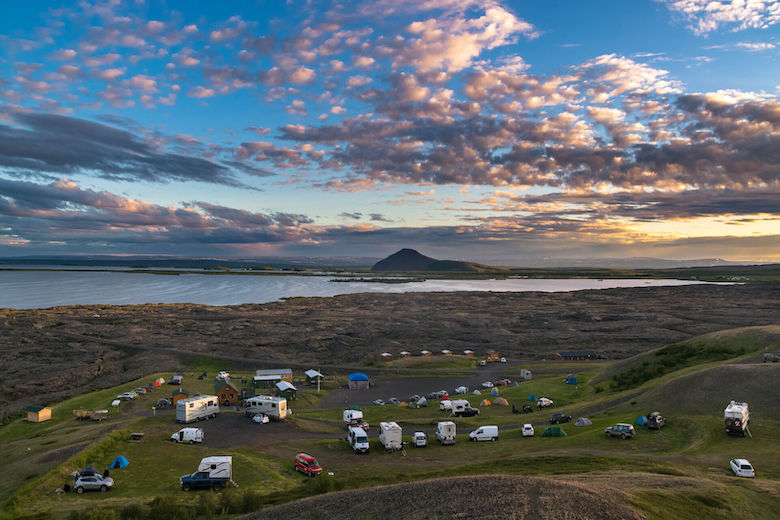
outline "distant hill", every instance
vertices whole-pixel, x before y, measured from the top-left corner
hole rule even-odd
[[[378,262],[372,267],[371,271],[394,271],[398,272],[413,271],[435,271],[440,272],[444,271],[459,272],[484,272],[503,271],[506,269],[470,262],[450,260],[439,260],[423,255],[417,251],[409,248],[404,248]]]

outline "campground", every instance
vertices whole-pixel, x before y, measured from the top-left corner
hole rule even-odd
[[[206,433],[203,445],[181,445],[170,442],[170,435],[179,429],[173,409],[152,410],[152,406],[176,387],[165,385],[115,408],[108,407],[114,396],[171,373],[154,373],[118,386],[78,396],[53,405],[53,419],[40,424],[26,423],[19,416],[0,427],[0,452],[8,477],[0,482],[0,501],[3,518],[67,518],[71,512],[93,508],[115,511],[159,497],[184,505],[215,494],[207,490],[187,495],[179,489],[179,476],[195,471],[201,457],[232,454],[236,489],[222,495],[254,492],[253,508],[223,507],[224,517],[340,489],[360,489],[368,498],[375,486],[462,476],[497,475],[533,476],[613,490],[620,501],[647,518],[683,517],[689,514],[712,518],[771,518],[780,507],[780,455],[775,444],[780,437],[779,364],[760,363],[761,353],[780,349],[780,326],[718,332],[667,348],[693,353],[660,375],[633,382],[617,377],[648,360],[647,353],[634,365],[631,361],[553,362],[512,360],[477,368],[475,360],[462,359],[397,360],[365,390],[346,390],[346,372],[324,380],[321,392],[296,380],[298,398],[288,403],[293,413],[284,421],[259,425],[251,422],[239,408],[223,407],[216,419],[194,423]],[[446,390],[454,400],[454,387],[480,388],[481,394],[460,395],[481,411],[477,417],[451,419],[435,399],[425,408],[370,404],[374,399],[394,397],[406,401],[410,395]],[[119,454],[131,461],[128,467],[110,471],[117,484],[110,493],[54,493],[69,481],[69,474],[90,465],[102,472]],[[256,367],[197,358],[185,370],[184,389],[211,394],[217,369],[229,370],[234,377],[251,376]],[[369,424],[370,453],[357,456],[344,441],[341,412],[347,406],[361,406]],[[429,433],[429,446],[386,454],[377,439],[379,421],[397,421],[403,428],[405,442],[417,430]],[[479,383],[504,377],[519,383],[497,388],[499,395],[520,409],[532,395],[554,399],[554,407],[515,415],[510,406],[482,405],[483,398],[494,399]],[[750,437],[732,437],[723,432],[724,396],[751,403]],[[634,423],[639,416],[658,410],[667,420],[666,426],[657,432],[635,424],[636,436],[628,440],[606,438],[603,428],[619,422]],[[297,452],[312,453],[322,465],[325,473],[315,478],[305,477],[293,470],[293,458]],[[454,446],[440,446],[432,437],[439,420],[455,420],[459,436]],[[562,425],[566,437],[542,438],[550,413],[571,414],[573,421]],[[468,432],[486,423],[500,426],[498,442],[469,443]],[[757,479],[737,479],[728,468],[732,457],[748,458],[756,467]],[[74,421],[72,409],[110,408],[110,418],[104,422]],[[534,423],[535,437],[521,437],[520,425]],[[519,370],[530,367],[535,379],[520,382]],[[578,416],[590,417],[592,426],[573,426]],[[562,379],[571,372],[577,376],[577,385],[566,385]],[[144,432],[143,442],[129,442],[132,432]],[[210,377],[199,380],[194,376],[204,372]]]

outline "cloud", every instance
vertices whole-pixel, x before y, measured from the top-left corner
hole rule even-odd
[[[780,22],[780,5],[777,1],[727,0],[655,0],[665,4],[668,9],[683,16],[690,23],[689,28],[696,34],[700,35],[709,33],[723,27],[730,27],[733,32],[748,29],[766,29]]]

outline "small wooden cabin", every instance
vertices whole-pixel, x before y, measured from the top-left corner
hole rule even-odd
[[[219,403],[228,406],[237,404],[239,399],[240,393],[238,389],[229,381],[221,380],[215,384],[215,394],[218,398]]]
[[[190,393],[187,389],[178,388],[172,392],[171,401],[174,407],[179,400],[186,399],[190,397]]]
[[[33,405],[25,408],[26,415],[26,420],[29,422],[33,422],[38,423],[46,421],[52,419],[52,409],[48,407],[38,406]]]

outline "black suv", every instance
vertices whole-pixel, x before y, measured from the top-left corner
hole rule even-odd
[[[572,416],[560,413],[555,413],[550,415],[550,419],[549,420],[551,424],[558,424],[567,422],[571,422]]]

